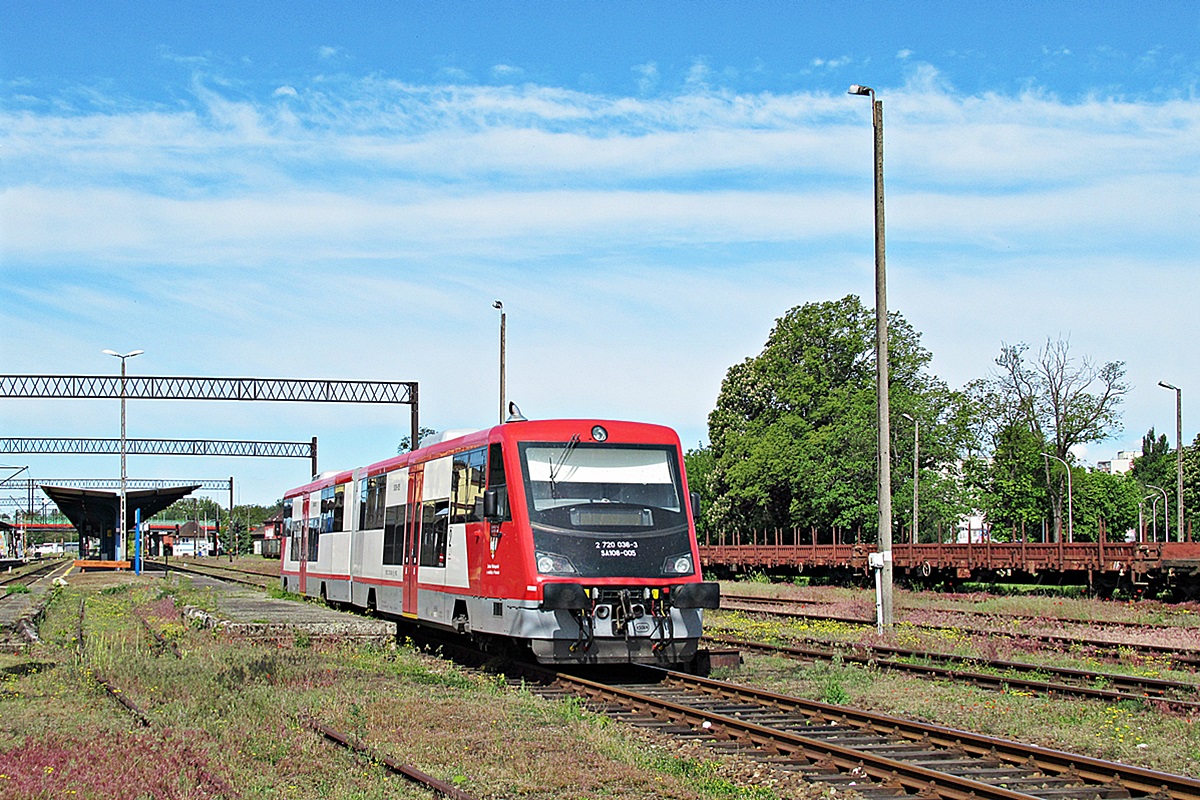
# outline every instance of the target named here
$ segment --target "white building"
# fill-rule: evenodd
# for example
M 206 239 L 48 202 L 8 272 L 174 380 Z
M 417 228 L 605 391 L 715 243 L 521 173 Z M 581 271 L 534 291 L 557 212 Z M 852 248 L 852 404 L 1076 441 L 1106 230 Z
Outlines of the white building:
M 1114 459 L 1107 461 L 1101 461 L 1097 462 L 1097 471 L 1113 474 L 1125 474 L 1131 470 L 1134 459 L 1141 457 L 1142 451 L 1118 451 Z

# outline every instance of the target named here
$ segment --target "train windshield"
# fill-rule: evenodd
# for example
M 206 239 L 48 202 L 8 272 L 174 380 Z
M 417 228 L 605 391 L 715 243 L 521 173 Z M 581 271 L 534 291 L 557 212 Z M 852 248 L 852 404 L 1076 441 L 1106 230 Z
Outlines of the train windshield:
M 581 443 L 577 437 L 562 443 L 526 443 L 521 446 L 522 468 L 539 573 L 583 577 L 673 577 L 693 574 L 690 540 L 676 448 L 665 446 Z

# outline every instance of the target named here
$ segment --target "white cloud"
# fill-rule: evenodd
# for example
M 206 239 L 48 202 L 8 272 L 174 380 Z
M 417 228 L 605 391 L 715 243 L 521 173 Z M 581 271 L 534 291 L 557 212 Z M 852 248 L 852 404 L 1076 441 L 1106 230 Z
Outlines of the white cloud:
M 815 58 L 811 61 L 811 65 L 818 68 L 830 70 L 835 70 L 853 63 L 853 59 L 848 55 L 844 55 L 840 57 L 831 59 L 819 58 Z
M 524 70 L 518 67 L 506 64 L 496 64 L 490 69 L 490 73 L 493 79 L 497 81 L 515 81 L 520 79 L 524 74 Z
M 652 62 L 648 62 L 640 65 L 636 65 L 632 68 L 637 76 L 637 85 L 639 94 L 644 95 L 650 94 L 658 88 L 661 77 L 656 63 Z
M 211 79 L 195 79 L 190 102 L 172 108 L 135 106 L 102 94 L 53 111 L 0 111 L 0 260 L 6 297 L 0 323 L 40 346 L 5 348 L 6 372 L 95 372 L 102 347 L 144 347 L 146 372 L 418 379 L 428 420 L 438 426 L 491 422 L 495 297 L 510 311 L 510 393 L 529 413 L 641 417 L 675 425 L 689 446 L 700 437 L 725 368 L 760 349 L 774 319 L 793 305 L 856 293 L 872 303 L 871 133 L 869 104 L 837 92 L 741 93 L 715 88 L 707 65 L 696 62 L 683 92 L 664 93 L 656 64 L 638 66 L 639 96 L 612 96 L 533 85 L 480 86 L 462 71 L 433 86 L 373 78 L 278 82 L 264 99 Z M 886 109 L 887 234 L 891 305 L 923 332 L 940 375 L 955 386 L 986 372 L 1002 341 L 1039 341 L 1062 330 L 1083 353 L 1131 365 L 1125 432 L 1134 443 L 1151 423 L 1167 429 L 1173 407 L 1154 384 L 1200 376 L 1188 303 L 1200 290 L 1192 259 L 1200 243 L 1194 198 L 1200 195 L 1200 103 L 1190 98 L 1135 103 L 1096 97 L 1069 104 L 1043 93 L 962 95 L 929 66 L 915 63 L 903 87 L 878 87 Z M 141 435 L 169 435 L 173 424 L 216 439 L 262 427 L 261 438 L 305 439 L 317 431 L 328 457 L 354 463 L 381 455 L 380 436 L 403 435 L 407 422 L 365 409 L 357 426 L 339 409 L 285 409 L 264 418 L 259 410 L 221 406 L 172 423 L 169 409 L 140 411 Z M 47 435 L 57 410 L 13 412 L 12 435 Z M 589 367 L 554 373 L 547 364 Z

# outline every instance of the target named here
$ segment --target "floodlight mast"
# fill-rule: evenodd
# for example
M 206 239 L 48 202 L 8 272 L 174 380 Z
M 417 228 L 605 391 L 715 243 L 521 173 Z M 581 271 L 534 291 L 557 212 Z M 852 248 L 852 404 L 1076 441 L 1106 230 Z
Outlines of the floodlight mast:
M 849 95 L 869 96 L 872 100 L 874 144 L 875 256 L 875 292 L 877 411 L 878 443 L 877 447 L 878 503 L 879 516 L 878 533 L 879 572 L 882 585 L 879 606 L 879 623 L 881 628 L 893 626 L 892 510 L 891 505 L 889 394 L 888 381 L 888 328 L 887 317 L 883 162 L 883 113 L 882 104 L 871 87 L 855 84 L 849 87 Z
M 143 350 L 134 350 L 126 354 L 122 354 L 113 350 L 105 349 L 102 353 L 121 359 L 120 422 L 120 457 L 121 455 L 119 518 L 117 529 L 117 548 L 114 554 L 115 560 L 121 561 L 124 553 L 127 504 L 126 483 L 127 479 L 126 454 L 126 363 L 128 359 L 143 354 Z
M 1174 391 L 1176 395 L 1177 473 L 1177 541 L 1184 542 L 1184 505 L 1183 501 L 1182 432 L 1181 389 L 1178 387 L 1164 381 L 1159 381 L 1159 386 Z M 1169 531 L 1166 538 L 1169 539 Z

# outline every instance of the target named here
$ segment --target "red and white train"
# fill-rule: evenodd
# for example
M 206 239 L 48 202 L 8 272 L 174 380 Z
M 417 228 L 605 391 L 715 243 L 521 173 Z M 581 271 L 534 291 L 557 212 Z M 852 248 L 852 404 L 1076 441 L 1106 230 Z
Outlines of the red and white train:
M 539 662 L 560 664 L 621 663 L 688 665 L 696 654 L 704 609 L 719 607 L 719 585 L 701 581 L 694 521 L 696 498 L 688 493 L 679 439 L 668 427 L 631 422 L 591 420 L 518 421 L 475 432 L 451 432 L 417 450 L 352 471 L 330 473 L 285 494 L 282 578 L 284 589 L 467 635 L 494 649 L 529 649 Z

